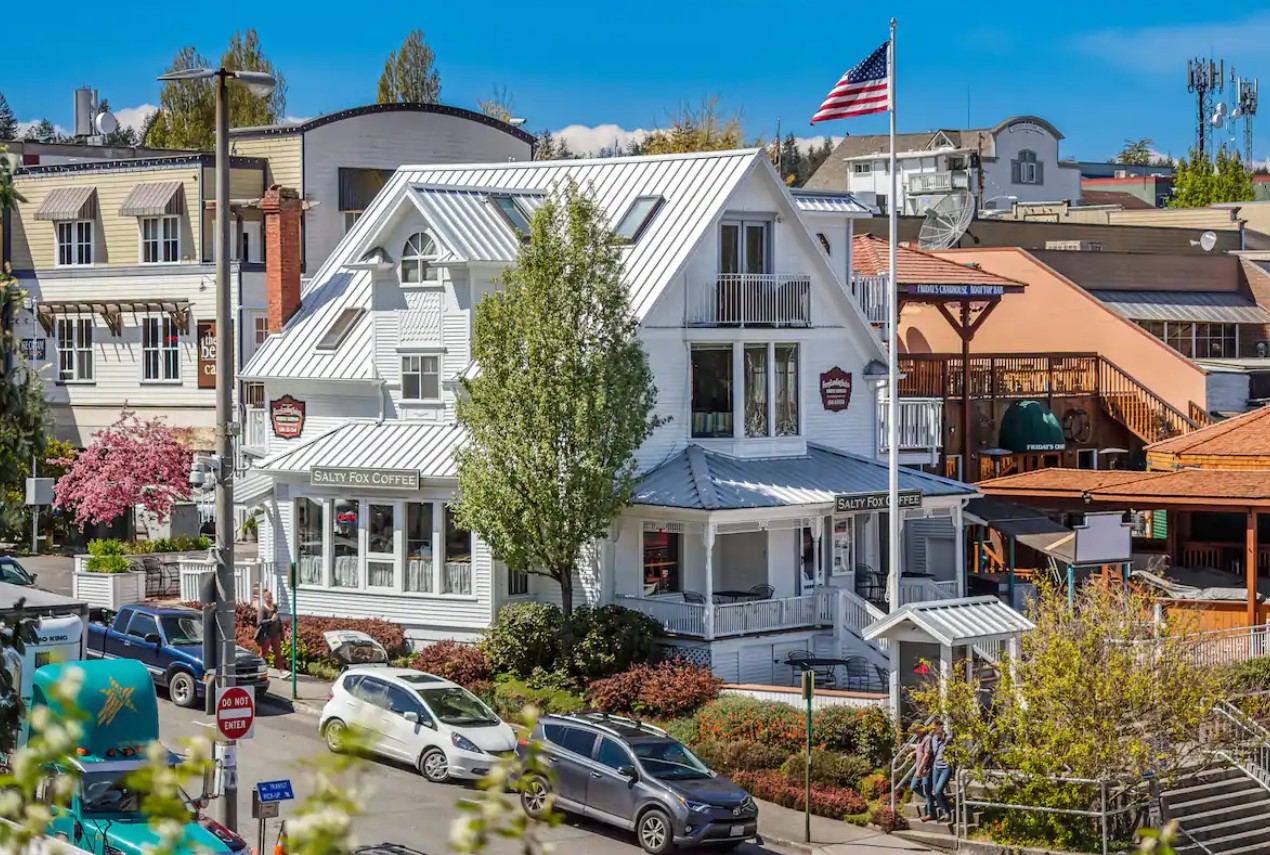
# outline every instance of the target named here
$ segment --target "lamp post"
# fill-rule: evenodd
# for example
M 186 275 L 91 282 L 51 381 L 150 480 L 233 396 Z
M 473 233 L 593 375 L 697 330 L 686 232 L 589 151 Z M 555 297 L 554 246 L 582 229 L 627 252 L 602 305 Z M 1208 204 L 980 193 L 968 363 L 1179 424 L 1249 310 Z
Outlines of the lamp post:
M 157 79 L 166 82 L 212 80 L 215 88 L 215 147 L 216 181 L 215 238 L 216 327 L 215 486 L 216 543 L 215 619 L 220 645 L 216 659 L 217 685 L 227 687 L 234 686 L 236 660 L 233 498 L 233 452 L 231 431 L 234 381 L 231 294 L 229 284 L 230 231 L 229 226 L 230 167 L 228 145 L 229 126 L 228 81 L 237 80 L 257 97 L 268 97 L 277 83 L 267 72 L 222 69 L 192 68 L 170 72 Z M 234 750 L 223 753 L 227 761 L 223 776 L 225 792 L 224 824 L 237 832 L 237 771 L 233 760 Z M 214 693 L 210 684 L 207 689 L 209 711 L 214 710 Z

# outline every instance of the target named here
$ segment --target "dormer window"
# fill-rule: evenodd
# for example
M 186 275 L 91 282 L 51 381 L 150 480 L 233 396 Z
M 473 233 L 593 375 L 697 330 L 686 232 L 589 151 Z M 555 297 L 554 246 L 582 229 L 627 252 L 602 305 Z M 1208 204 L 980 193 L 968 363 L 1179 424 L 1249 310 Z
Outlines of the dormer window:
M 636 242 L 650 223 L 664 201 L 661 196 L 641 196 L 634 200 L 615 228 L 614 235 L 619 242 L 631 244 Z
M 1018 158 L 1011 162 L 1012 170 L 1012 181 L 1016 184 L 1029 184 L 1038 185 L 1044 183 L 1043 174 L 1043 164 L 1038 161 L 1036 153 L 1031 150 L 1024 149 L 1019 152 Z
M 341 311 L 317 345 L 315 349 L 329 351 L 337 349 L 350 333 L 365 312 L 362 308 L 346 308 Z
M 513 196 L 506 194 L 492 194 L 489 198 L 489 202 L 499 213 L 520 239 L 524 240 L 528 239 L 530 230 L 529 218 Z
M 415 234 L 407 240 L 402 250 L 401 273 L 401 282 L 409 283 L 436 282 L 439 278 L 439 273 L 434 264 L 439 255 L 435 241 L 428 233 L 420 232 Z

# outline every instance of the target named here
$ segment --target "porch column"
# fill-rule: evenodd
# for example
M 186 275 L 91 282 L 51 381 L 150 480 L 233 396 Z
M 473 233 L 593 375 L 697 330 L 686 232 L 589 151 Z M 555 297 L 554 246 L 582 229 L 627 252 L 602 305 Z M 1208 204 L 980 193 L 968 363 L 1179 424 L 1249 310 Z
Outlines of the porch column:
M 1245 571 L 1247 590 L 1247 626 L 1253 626 L 1257 624 L 1257 522 L 1258 514 L 1255 509 L 1249 508 L 1247 512 L 1245 562 Z
M 1181 567 L 1181 539 L 1179 511 L 1170 509 L 1165 511 L 1166 537 L 1166 547 L 1171 567 Z M 1155 513 L 1160 513 L 1159 509 Z
M 1015 572 L 1016 568 L 1015 553 L 1015 547 L 1016 541 L 1014 537 L 1010 536 L 1007 541 L 1008 545 L 1008 581 L 1009 603 L 1012 608 L 1016 608 L 1015 601 L 1015 587 L 1016 581 Z
M 814 580 L 813 593 L 816 588 L 825 585 L 825 577 L 823 559 L 823 550 L 822 546 L 824 525 L 824 516 L 816 516 L 811 519 L 811 528 L 814 545 Z
M 949 684 L 954 677 L 953 670 L 953 647 L 941 644 L 940 651 L 940 686 L 941 702 L 946 701 Z
M 901 642 L 898 637 L 891 637 L 888 642 L 889 689 L 890 701 L 892 712 L 897 722 L 901 720 L 901 689 L 899 668 L 901 660 L 900 651 Z
M 707 639 L 713 639 L 714 633 L 713 578 L 713 548 L 716 535 L 716 526 L 712 523 L 705 523 L 703 530 L 703 541 L 705 549 L 705 606 L 704 610 L 705 618 L 705 635 Z
M 964 548 L 957 548 L 955 552 L 955 577 L 957 584 L 957 597 L 966 597 L 966 584 L 967 586 Z M 964 530 L 963 513 L 964 505 L 959 502 L 953 510 L 953 525 L 957 534 L 956 541 L 959 545 L 964 545 Z

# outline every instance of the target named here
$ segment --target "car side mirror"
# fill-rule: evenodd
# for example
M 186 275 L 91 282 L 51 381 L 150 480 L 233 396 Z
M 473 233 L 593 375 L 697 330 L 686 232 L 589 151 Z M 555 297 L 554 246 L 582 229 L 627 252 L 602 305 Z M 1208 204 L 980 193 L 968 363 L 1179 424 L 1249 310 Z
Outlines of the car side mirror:
M 409 722 L 418 724 L 420 721 L 419 713 L 415 711 L 408 711 L 403 713 L 403 718 Z
M 616 771 L 618 775 L 629 780 L 634 781 L 638 779 L 638 774 L 636 769 L 633 765 L 627 764 L 618 767 Z
M 38 578 L 38 574 L 34 573 L 28 573 L 29 577 L 33 584 Z
M 83 839 L 84 831 L 82 824 L 77 819 L 73 825 L 73 842 L 77 843 Z
M 160 635 L 156 633 L 149 633 L 143 639 L 148 643 L 156 645 L 160 645 L 162 640 Z

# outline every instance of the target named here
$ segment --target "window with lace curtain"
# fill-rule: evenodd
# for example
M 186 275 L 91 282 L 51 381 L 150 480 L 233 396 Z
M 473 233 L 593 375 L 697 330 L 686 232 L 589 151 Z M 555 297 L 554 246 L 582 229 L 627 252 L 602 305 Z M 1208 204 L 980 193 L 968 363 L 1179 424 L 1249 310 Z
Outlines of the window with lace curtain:
M 332 561 L 333 565 L 331 587 L 358 587 L 359 577 L 358 567 L 359 557 L 359 504 L 356 500 L 338 499 L 333 502 L 331 518 Z
M 299 584 L 322 585 L 323 551 L 323 539 L 322 506 L 320 502 L 305 498 L 295 500 L 297 551 Z

